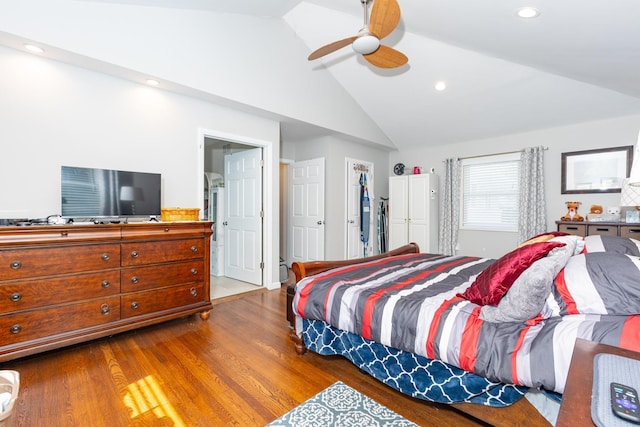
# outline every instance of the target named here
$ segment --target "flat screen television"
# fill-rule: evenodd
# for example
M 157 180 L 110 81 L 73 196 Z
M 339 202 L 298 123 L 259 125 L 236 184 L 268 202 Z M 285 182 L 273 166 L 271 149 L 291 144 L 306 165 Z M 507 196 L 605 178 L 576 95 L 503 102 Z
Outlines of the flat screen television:
M 161 216 L 161 174 L 65 166 L 61 166 L 61 213 L 63 217 L 72 218 L 140 217 Z

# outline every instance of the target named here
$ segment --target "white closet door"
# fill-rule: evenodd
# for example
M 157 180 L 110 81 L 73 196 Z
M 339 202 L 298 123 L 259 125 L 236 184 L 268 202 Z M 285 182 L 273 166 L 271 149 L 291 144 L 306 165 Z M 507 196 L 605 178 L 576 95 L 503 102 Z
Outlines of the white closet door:
M 429 175 L 413 175 L 409 176 L 408 191 L 408 241 L 414 242 L 418 244 L 423 253 L 428 247 L 429 231 L 428 214 L 429 203 L 428 194 L 428 179 Z
M 325 164 L 324 157 L 312 160 L 296 162 L 290 165 L 289 181 L 290 214 L 289 218 L 290 224 L 289 241 L 287 247 L 289 252 L 288 257 L 292 262 L 298 261 L 302 262 L 320 260 L 324 260 L 325 234 Z
M 389 178 L 389 249 L 393 249 L 413 241 L 418 244 L 421 252 L 430 253 L 437 253 L 438 233 L 438 176 L 434 174 L 419 174 Z
M 367 184 L 371 206 L 369 228 L 369 239 L 366 252 L 366 256 L 374 255 L 374 241 L 377 237 L 375 223 L 377 210 L 376 201 L 374 195 L 374 164 L 370 162 L 347 158 L 346 163 L 347 186 L 346 195 L 346 223 L 345 234 L 346 240 L 345 255 L 345 259 L 355 259 L 365 257 L 364 245 L 361 236 L 361 212 L 361 190 L 360 177 L 363 172 L 367 173 Z
M 389 242 L 388 249 L 391 250 L 408 243 L 408 176 L 389 177 Z

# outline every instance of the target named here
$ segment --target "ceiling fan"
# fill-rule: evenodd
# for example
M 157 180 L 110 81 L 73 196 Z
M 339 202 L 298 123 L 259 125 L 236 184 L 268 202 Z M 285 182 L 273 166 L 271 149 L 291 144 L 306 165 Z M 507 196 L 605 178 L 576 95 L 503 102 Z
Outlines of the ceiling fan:
M 390 47 L 380 44 L 380 40 L 390 34 L 398 25 L 400 18 L 400 8 L 397 0 L 360 0 L 364 10 L 364 24 L 357 35 L 331 43 L 321 47 L 310 54 L 308 60 L 315 60 L 350 44 L 357 53 L 362 54 L 365 59 L 373 65 L 382 68 L 393 68 L 402 66 L 408 62 L 408 58 L 402 53 Z M 368 15 L 368 6 L 373 1 L 370 21 Z

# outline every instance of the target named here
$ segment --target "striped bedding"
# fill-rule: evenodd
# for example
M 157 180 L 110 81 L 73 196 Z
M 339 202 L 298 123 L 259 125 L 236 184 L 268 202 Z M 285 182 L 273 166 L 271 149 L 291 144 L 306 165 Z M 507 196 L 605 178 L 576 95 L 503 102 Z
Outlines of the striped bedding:
M 458 296 L 470 286 L 478 275 L 495 261 L 487 258 L 425 254 L 408 254 L 335 269 L 302 279 L 298 284 L 293 303 L 297 331 L 302 335 L 302 319 L 323 321 L 332 327 L 396 349 L 443 362 L 500 383 L 539 388 L 559 393 L 563 392 L 575 338 L 581 338 L 640 351 L 640 317 L 636 312 L 621 314 L 622 306 L 616 302 L 614 315 L 601 310 L 606 304 L 596 304 L 601 311 L 580 312 L 575 303 L 579 296 L 570 294 L 565 283 L 556 279 L 562 290 L 554 285 L 540 314 L 524 321 L 492 322 L 481 320 L 481 307 Z M 627 268 L 626 278 L 640 276 L 640 264 L 631 259 L 619 268 Z M 597 283 L 591 286 L 587 299 L 595 299 Z M 577 268 L 589 269 L 589 260 L 576 263 Z M 568 304 L 562 299 L 571 295 L 574 302 Z M 579 286 L 572 285 L 571 292 L 579 294 Z M 558 278 L 567 277 L 564 268 Z M 607 298 L 612 299 L 613 291 L 608 290 Z M 572 272 L 570 277 L 579 277 L 580 273 Z M 585 254 L 570 257 L 570 261 Z M 628 258 L 633 255 L 619 254 Z

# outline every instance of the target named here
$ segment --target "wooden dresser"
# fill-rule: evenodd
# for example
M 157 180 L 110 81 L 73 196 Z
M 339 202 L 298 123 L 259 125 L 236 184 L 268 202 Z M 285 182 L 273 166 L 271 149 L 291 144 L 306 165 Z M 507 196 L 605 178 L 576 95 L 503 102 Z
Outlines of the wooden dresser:
M 178 222 L 93 225 L 67 225 L 0 227 L 0 362 L 109 335 L 199 312 L 203 320 L 208 319 L 211 308 L 209 267 L 211 222 Z
M 585 221 L 556 221 L 557 227 L 557 231 L 565 232 L 571 234 L 582 236 L 595 235 L 604 235 L 628 237 L 636 239 L 640 239 L 640 224 L 638 223 L 615 222 Z

